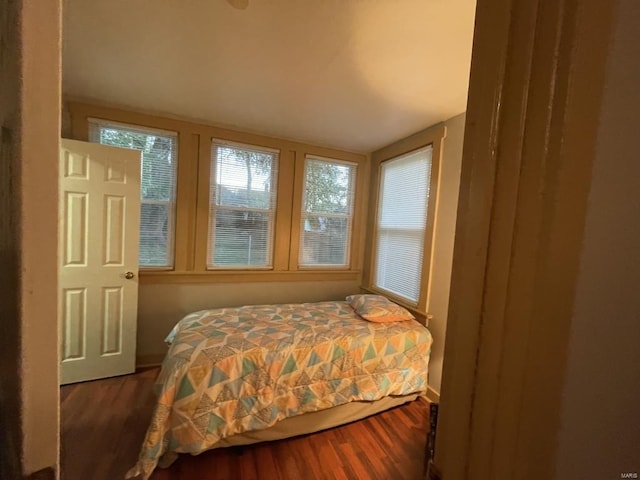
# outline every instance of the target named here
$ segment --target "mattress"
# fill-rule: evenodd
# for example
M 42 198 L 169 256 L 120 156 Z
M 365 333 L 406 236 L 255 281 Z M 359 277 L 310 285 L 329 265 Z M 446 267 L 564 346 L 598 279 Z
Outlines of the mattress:
M 414 320 L 389 323 L 372 323 L 360 318 L 346 302 L 320 302 L 321 303 L 250 306 L 195 312 L 182 319 L 167 337 L 170 346 L 157 381 L 157 402 L 138 462 L 128 473 L 128 477 L 139 475 L 147 479 L 162 457 L 170 461 L 178 453 L 197 454 L 209 449 L 224 445 L 224 441 L 237 435 L 267 430 L 283 420 L 356 402 L 376 402 L 386 397 L 426 393 L 428 364 L 432 339 L 429 330 Z

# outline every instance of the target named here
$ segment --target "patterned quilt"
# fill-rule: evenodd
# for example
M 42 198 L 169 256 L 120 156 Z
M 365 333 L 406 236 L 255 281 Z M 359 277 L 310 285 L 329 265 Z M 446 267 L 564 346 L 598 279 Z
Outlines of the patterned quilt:
M 322 302 L 318 303 L 250 306 L 202 311 L 188 315 L 178 323 L 167 338 L 170 348 L 164 361 L 157 383 L 158 399 L 138 462 L 128 473 L 127 478 L 139 475 L 147 480 L 163 455 L 179 453 L 197 454 L 213 447 L 220 439 L 242 432 L 264 429 L 285 418 L 332 407 L 359 400 L 372 401 L 388 395 L 401 395 L 426 391 L 428 364 L 432 339 L 428 330 L 414 320 L 390 323 L 372 323 L 360 318 L 346 302 Z

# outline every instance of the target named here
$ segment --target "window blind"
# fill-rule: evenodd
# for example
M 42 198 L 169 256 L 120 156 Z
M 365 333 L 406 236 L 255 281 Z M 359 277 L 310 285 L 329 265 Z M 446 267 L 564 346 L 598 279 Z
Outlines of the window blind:
M 356 164 L 309 156 L 305 159 L 304 186 L 300 232 L 299 265 L 305 267 L 317 266 L 330 267 L 345 267 L 349 264 L 356 168 Z
M 432 148 L 427 147 L 381 163 L 381 174 L 376 230 L 375 274 L 374 285 L 415 304 L 418 302 L 421 285 L 425 230 L 427 224 Z
M 177 152 L 177 133 L 89 119 L 89 137 L 90 141 L 113 146 L 135 149 L 142 152 L 141 179 L 141 203 L 139 263 L 143 267 L 172 267 L 174 258 L 174 233 L 176 194 Z
M 208 269 L 223 268 L 268 268 L 272 266 L 272 258 L 276 194 L 276 185 L 278 158 L 278 151 L 239 144 L 232 144 L 214 140 L 212 144 L 210 191 L 210 209 L 207 263 Z

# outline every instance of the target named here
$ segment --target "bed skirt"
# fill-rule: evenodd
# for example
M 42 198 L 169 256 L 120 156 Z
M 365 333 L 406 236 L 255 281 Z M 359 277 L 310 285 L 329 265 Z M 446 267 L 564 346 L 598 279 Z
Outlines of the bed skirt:
M 355 401 L 327 409 L 287 418 L 266 429 L 241 433 L 222 439 L 214 445 L 211 449 L 249 445 L 262 442 L 278 440 L 317 432 L 360 420 L 387 410 L 418 399 L 421 395 L 415 394 L 385 397 L 375 401 Z M 158 464 L 159 468 L 167 468 L 179 457 L 175 452 L 167 452 L 160 460 Z

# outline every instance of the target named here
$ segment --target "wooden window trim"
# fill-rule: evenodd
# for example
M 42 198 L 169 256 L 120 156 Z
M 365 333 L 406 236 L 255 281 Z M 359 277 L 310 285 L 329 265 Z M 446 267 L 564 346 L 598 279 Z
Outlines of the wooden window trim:
M 67 103 L 71 119 L 71 134 L 74 139 L 88 141 L 88 119 L 93 118 L 106 121 L 174 132 L 178 134 L 178 160 L 176 201 L 174 269 L 145 269 L 140 272 L 141 283 L 192 283 L 294 281 L 320 280 L 333 281 L 361 279 L 364 258 L 366 202 L 368 196 L 369 160 L 367 155 L 227 129 L 180 119 L 124 110 L 119 108 L 69 101 Z M 211 142 L 215 139 L 279 150 L 278 187 L 275 220 L 273 266 L 268 269 L 223 269 L 207 270 L 206 259 L 209 212 L 209 188 L 211 153 Z M 354 205 L 350 265 L 345 268 L 314 268 L 298 266 L 298 255 L 302 193 L 304 186 L 304 161 L 306 156 L 329 158 L 358 164 Z
M 212 138 L 209 145 L 209 171 L 206 192 L 199 191 L 199 202 L 206 201 L 207 214 L 206 235 L 207 239 L 204 262 L 206 271 L 247 270 L 273 270 L 276 252 L 275 246 L 276 242 L 276 236 L 279 231 L 277 214 L 278 208 L 280 181 L 279 174 L 281 166 L 281 150 L 259 145 L 227 141 L 226 139 Z M 217 153 L 217 147 L 229 147 L 244 150 L 252 150 L 256 152 L 266 153 L 275 155 L 275 160 L 271 172 L 275 171 L 276 176 L 275 183 L 271 177 L 271 188 L 275 187 L 276 193 L 275 204 L 271 204 L 269 209 L 256 209 L 249 207 L 240 207 L 228 205 L 211 205 L 211 171 L 214 161 L 214 145 Z M 269 242 L 272 249 L 269 265 L 248 265 L 222 266 L 209 264 L 211 225 L 212 211 L 220 210 L 257 211 L 268 214 L 273 217 L 272 222 L 272 235 Z M 219 159 L 216 152 L 215 162 Z M 217 246 L 213 245 L 214 252 Z
M 347 158 L 343 157 L 332 157 L 308 152 L 298 151 L 295 156 L 295 170 L 296 174 L 291 228 L 291 245 L 289 263 L 294 271 L 309 271 L 336 272 L 360 270 L 363 261 L 362 251 L 365 238 L 363 225 L 366 219 L 365 204 L 367 186 L 369 175 L 369 160 L 364 156 Z M 353 206 L 351 240 L 349 256 L 349 266 L 307 266 L 299 264 L 300 232 L 302 217 L 302 201 L 305 182 L 305 162 L 307 157 L 321 159 L 338 163 L 355 164 L 356 168 L 356 176 L 354 202 Z
M 361 271 L 357 270 L 337 271 L 284 271 L 262 270 L 225 270 L 227 271 L 177 272 L 166 272 L 146 271 L 140 272 L 139 278 L 142 285 L 149 284 L 170 284 L 222 282 L 231 283 L 248 282 L 246 283 L 306 281 L 358 281 L 361 277 Z
M 179 154 L 180 150 L 180 139 L 179 134 L 176 130 L 163 129 L 151 126 L 134 124 L 88 116 L 87 119 L 87 128 L 86 137 L 88 142 L 90 135 L 90 123 L 99 128 L 103 126 L 112 126 L 116 128 L 130 129 L 137 129 L 141 132 L 149 134 L 155 134 L 175 137 L 177 147 L 176 150 L 178 163 L 175 174 L 175 196 L 173 201 L 154 200 L 141 198 L 141 205 L 145 203 L 150 204 L 165 204 L 173 207 L 173 231 L 170 236 L 171 260 L 170 265 L 138 265 L 139 271 L 173 271 L 175 268 L 177 251 L 175 246 L 176 244 L 176 236 L 178 232 L 177 225 L 177 207 L 178 169 L 180 166 Z
M 436 207 L 438 202 L 438 188 L 443 139 L 446 134 L 446 127 L 440 123 L 376 151 L 372 154 L 368 225 L 366 230 L 371 240 L 366 247 L 363 277 L 363 290 L 373 293 L 381 294 L 423 316 L 427 316 L 426 306 L 431 282 L 430 276 Z M 429 202 L 427 210 L 427 224 L 425 230 L 424 246 L 420 293 L 417 304 L 413 304 L 401 297 L 394 296 L 387 291 L 377 288 L 374 283 L 376 240 L 379 192 L 381 176 L 381 166 L 383 162 L 428 146 L 432 146 L 432 158 Z

